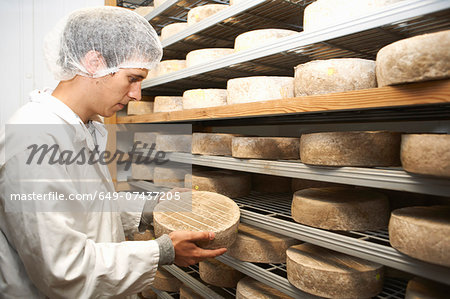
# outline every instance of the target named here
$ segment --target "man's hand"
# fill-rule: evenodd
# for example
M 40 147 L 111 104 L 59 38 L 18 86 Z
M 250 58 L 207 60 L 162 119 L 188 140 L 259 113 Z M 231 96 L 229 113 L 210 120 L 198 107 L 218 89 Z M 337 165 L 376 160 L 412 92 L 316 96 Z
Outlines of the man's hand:
M 195 242 L 200 241 L 206 241 L 213 240 L 215 236 L 213 232 L 203 232 L 181 231 L 176 231 L 169 234 L 173 244 L 175 252 L 175 258 L 174 263 L 179 266 L 186 267 L 195 264 L 208 258 L 213 258 L 217 256 L 221 255 L 227 251 L 227 249 L 223 248 L 211 250 L 207 249 L 203 249 L 197 246 Z

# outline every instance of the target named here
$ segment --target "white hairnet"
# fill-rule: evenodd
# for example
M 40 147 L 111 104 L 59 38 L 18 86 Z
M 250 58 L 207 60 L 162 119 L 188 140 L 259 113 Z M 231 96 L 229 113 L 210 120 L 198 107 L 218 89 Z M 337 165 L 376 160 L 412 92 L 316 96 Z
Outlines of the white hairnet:
M 162 58 L 162 47 L 156 32 L 146 19 L 131 11 L 122 8 L 106 6 L 102 7 L 90 8 L 74 11 L 58 23 L 52 31 L 47 34 L 44 43 L 44 54 L 49 68 L 55 78 L 60 81 L 72 79 L 77 74 L 84 76 L 96 78 L 116 72 L 121 68 L 139 68 L 152 69 Z M 83 61 L 86 54 L 91 51 L 100 54 L 101 67 L 94 72 L 87 70 Z

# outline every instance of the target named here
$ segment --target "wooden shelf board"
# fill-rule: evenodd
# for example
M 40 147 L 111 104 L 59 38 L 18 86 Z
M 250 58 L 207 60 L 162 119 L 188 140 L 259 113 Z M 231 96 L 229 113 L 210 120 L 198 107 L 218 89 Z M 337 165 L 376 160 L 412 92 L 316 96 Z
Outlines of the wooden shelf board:
M 117 118 L 117 124 L 136 123 L 154 123 L 184 121 L 193 121 L 248 117 L 271 116 L 277 116 L 310 112 L 327 112 L 356 109 L 381 108 L 429 104 L 437 104 L 450 103 L 450 79 L 445 80 L 440 80 L 377 88 L 321 95 L 308 96 L 277 100 L 229 105 L 216 107 L 140 115 L 120 117 Z

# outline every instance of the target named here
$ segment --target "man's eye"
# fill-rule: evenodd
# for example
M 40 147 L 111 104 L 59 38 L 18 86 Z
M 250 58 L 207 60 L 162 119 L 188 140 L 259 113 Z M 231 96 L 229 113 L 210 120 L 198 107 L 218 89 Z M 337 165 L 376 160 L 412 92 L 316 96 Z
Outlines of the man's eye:
M 138 82 L 138 79 L 134 77 L 130 77 L 129 80 L 130 83 L 133 83 Z

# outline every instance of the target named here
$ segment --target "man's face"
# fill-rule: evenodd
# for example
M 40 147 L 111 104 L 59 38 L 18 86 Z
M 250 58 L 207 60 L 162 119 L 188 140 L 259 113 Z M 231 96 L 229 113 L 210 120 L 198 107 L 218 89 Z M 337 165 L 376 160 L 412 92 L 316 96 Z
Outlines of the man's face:
M 105 117 L 111 116 L 116 112 L 124 108 L 124 107 L 129 101 L 136 100 L 141 100 L 141 81 L 147 77 L 148 69 L 128 68 L 124 69 L 119 69 L 119 71 L 114 74 L 100 78 L 95 82 L 96 88 L 96 93 L 95 100 L 92 104 L 94 105 L 93 110 L 97 113 Z

